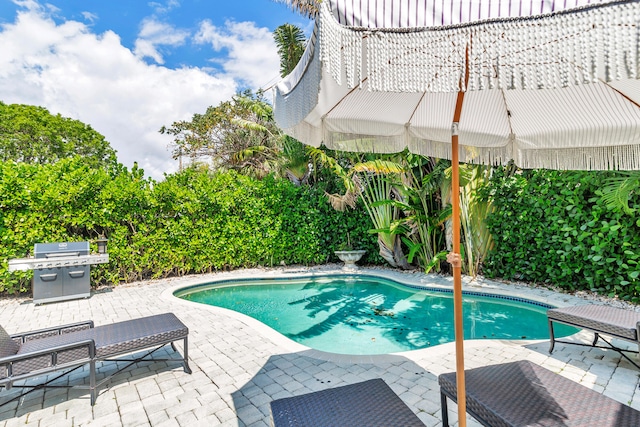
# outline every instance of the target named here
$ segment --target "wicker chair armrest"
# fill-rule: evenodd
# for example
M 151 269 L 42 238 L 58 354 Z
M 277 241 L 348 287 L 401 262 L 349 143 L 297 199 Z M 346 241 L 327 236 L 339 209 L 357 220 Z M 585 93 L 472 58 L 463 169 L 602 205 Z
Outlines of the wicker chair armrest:
M 54 335 L 60 335 L 66 330 L 82 330 L 89 329 L 94 327 L 94 322 L 92 320 L 79 322 L 63 325 L 31 331 L 23 333 L 19 333 L 10 335 L 11 339 L 19 339 L 23 343 L 27 341 L 31 337 L 37 337 L 31 339 L 37 339 L 38 334 L 39 335 L 49 336 Z
M 79 349 L 85 347 L 89 347 L 89 357 L 94 359 L 96 351 L 95 348 L 95 343 L 93 339 L 87 339 L 77 342 L 51 347 L 46 349 L 8 356 L 0 358 L 0 365 L 5 365 L 17 362 L 26 361 L 33 358 L 51 355 L 64 351 Z

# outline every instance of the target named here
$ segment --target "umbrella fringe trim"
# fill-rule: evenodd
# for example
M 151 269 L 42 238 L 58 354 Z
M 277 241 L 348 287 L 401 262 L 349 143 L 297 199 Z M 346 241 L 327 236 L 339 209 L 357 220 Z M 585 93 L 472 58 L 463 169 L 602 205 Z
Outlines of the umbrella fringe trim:
M 520 167 L 524 169 L 587 170 L 640 170 L 640 145 L 626 145 L 602 147 L 553 148 L 545 149 L 528 150 L 521 148 L 517 142 L 513 141 L 504 147 L 479 147 L 460 145 L 459 154 L 460 162 L 464 163 L 488 165 L 505 165 L 512 159 Z M 366 135 L 347 134 L 327 132 L 324 138 L 324 142 L 327 148 L 340 151 L 345 151 L 379 153 L 391 153 L 400 152 L 406 148 L 416 154 L 443 159 L 451 159 L 451 144 L 447 142 L 427 141 L 415 138 L 407 144 L 403 137 L 374 137 Z
M 322 3 L 319 21 L 320 58 L 326 70 L 339 85 L 345 84 L 351 88 L 359 86 L 365 77 L 368 81 L 367 89 L 375 91 L 416 92 L 455 92 L 460 90 L 507 89 L 550 89 L 591 83 L 600 80 L 608 82 L 623 79 L 637 79 L 640 74 L 640 2 L 614 4 L 573 13 L 551 15 L 542 20 L 515 20 L 481 23 L 475 26 L 443 29 L 425 28 L 420 31 L 404 32 L 390 30 L 358 31 L 339 25 L 326 3 Z M 468 44 L 471 48 L 469 58 L 469 86 L 464 88 L 465 51 Z M 547 58 L 560 58 L 552 62 Z M 620 28 L 611 32 L 612 26 Z

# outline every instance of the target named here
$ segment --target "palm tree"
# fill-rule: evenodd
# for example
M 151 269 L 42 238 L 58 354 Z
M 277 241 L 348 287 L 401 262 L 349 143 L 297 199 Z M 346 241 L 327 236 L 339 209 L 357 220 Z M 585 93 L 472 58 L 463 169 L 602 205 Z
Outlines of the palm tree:
M 280 70 L 281 78 L 291 73 L 298 63 L 303 54 L 305 49 L 306 39 L 303 30 L 295 25 L 291 24 L 284 24 L 276 28 L 273 34 L 275 42 L 278 48 L 278 52 L 280 59 Z
M 313 19 L 317 15 L 318 11 L 319 4 L 321 0 L 272 0 L 279 3 L 285 3 L 295 11 L 306 17 Z
M 304 52 L 306 45 L 306 39 L 302 29 L 292 24 L 283 24 L 276 29 L 273 34 L 278 49 L 278 53 L 280 58 L 280 70 L 281 78 L 292 72 L 300 60 Z M 281 166 L 284 170 L 286 175 L 294 184 L 299 185 L 306 183 L 309 177 L 309 164 L 310 160 L 309 155 L 304 145 L 293 138 L 287 136 L 283 136 L 281 158 L 282 162 Z

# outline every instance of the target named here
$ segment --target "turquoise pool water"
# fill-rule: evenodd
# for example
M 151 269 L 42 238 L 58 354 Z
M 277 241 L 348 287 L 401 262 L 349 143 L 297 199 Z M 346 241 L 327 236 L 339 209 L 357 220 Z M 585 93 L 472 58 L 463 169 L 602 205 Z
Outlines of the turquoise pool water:
M 186 300 L 227 308 L 251 316 L 293 340 L 311 348 L 334 353 L 361 355 L 386 354 L 430 347 L 454 341 L 453 312 L 453 296 L 450 291 L 406 286 L 388 279 L 369 276 L 331 275 L 332 276 L 227 281 L 197 286 L 179 290 L 175 295 Z M 487 296 L 479 293 L 465 293 L 463 300 L 465 339 L 481 339 L 532 340 L 549 338 L 546 310 L 550 306 L 516 298 Z M 558 324 L 555 328 L 557 337 L 574 334 L 578 329 Z

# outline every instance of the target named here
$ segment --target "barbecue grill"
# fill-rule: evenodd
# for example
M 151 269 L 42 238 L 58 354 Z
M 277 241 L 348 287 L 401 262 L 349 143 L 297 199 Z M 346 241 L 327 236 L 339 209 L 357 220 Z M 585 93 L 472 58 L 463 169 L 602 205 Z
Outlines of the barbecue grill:
M 89 241 L 81 242 L 37 243 L 34 247 L 34 257 L 9 260 L 9 271 L 24 270 L 34 270 L 32 286 L 34 303 L 38 304 L 90 297 L 90 265 L 107 263 L 109 258 L 107 253 L 90 254 Z

